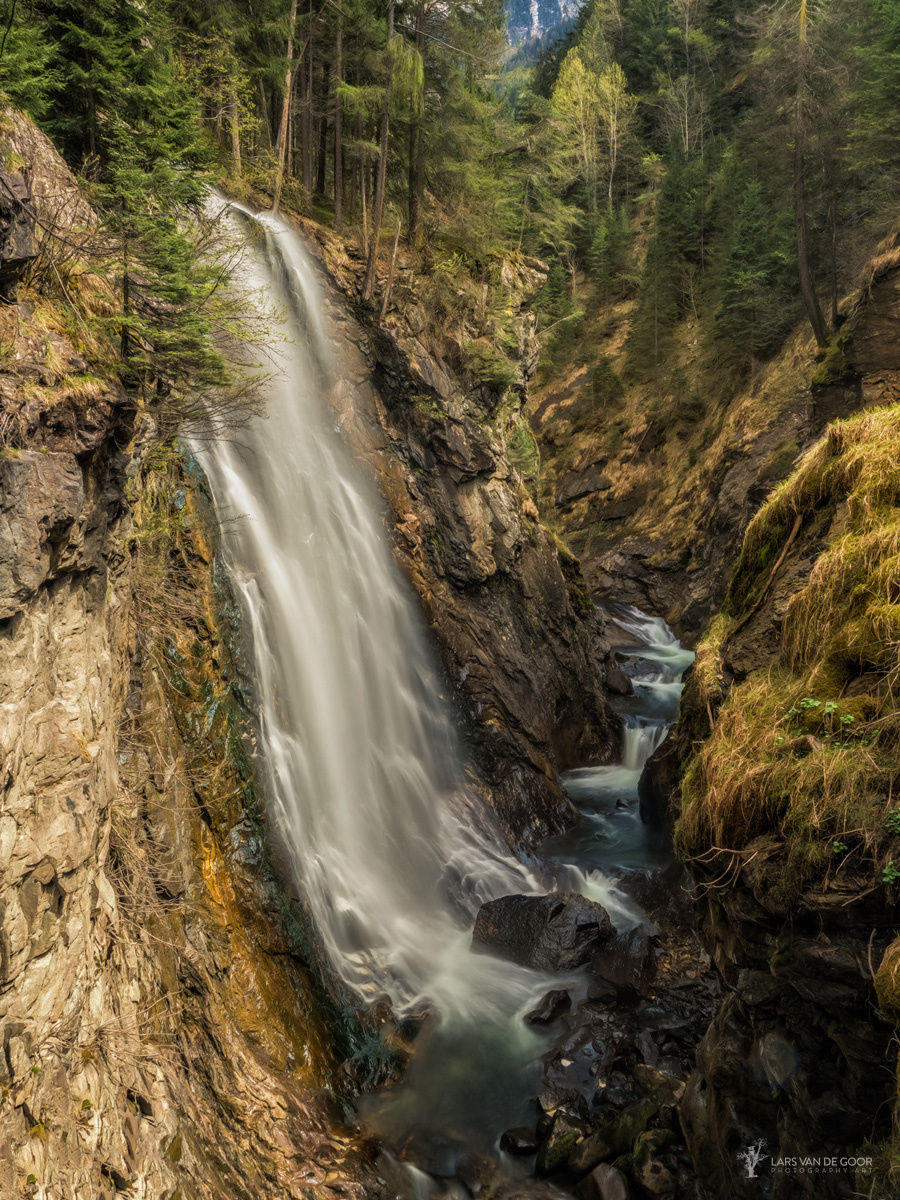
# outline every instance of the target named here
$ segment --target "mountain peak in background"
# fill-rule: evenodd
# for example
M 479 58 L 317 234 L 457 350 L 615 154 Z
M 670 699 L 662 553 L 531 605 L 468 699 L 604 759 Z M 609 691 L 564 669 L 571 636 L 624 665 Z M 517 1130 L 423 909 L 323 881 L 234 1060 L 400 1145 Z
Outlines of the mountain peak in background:
M 517 46 L 525 42 L 557 36 L 564 32 L 577 15 L 582 6 L 581 0 L 508 0 L 508 39 L 511 44 Z

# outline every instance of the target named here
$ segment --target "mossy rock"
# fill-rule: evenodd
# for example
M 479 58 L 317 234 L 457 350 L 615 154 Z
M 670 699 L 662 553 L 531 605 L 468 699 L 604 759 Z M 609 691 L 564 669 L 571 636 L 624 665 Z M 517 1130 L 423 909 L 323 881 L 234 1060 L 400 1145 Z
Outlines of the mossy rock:
M 848 356 L 852 343 L 852 332 L 848 328 L 835 336 L 825 350 L 820 362 L 810 378 L 810 383 L 813 388 L 821 388 L 844 382 L 852 381 L 857 373 Z
M 563 1167 L 574 1150 L 576 1145 L 586 1132 L 584 1123 L 564 1112 L 556 1112 L 550 1130 L 539 1149 L 536 1162 L 536 1174 L 547 1175 Z
M 480 339 L 468 341 L 462 348 L 464 367 L 477 383 L 500 395 L 519 382 L 521 377 L 518 367 L 490 342 Z

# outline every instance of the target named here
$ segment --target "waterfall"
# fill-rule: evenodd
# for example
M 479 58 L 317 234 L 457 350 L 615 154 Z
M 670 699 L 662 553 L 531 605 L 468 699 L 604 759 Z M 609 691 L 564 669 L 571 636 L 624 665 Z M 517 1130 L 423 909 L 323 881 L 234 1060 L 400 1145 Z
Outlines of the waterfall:
M 468 951 L 472 919 L 481 901 L 495 896 L 538 889 L 535 879 L 482 830 L 485 823 L 465 785 L 462 761 L 419 615 L 391 555 L 377 491 L 350 454 L 335 423 L 328 392 L 340 367 L 316 273 L 296 233 L 273 215 L 254 216 L 234 205 L 229 218 L 243 244 L 234 284 L 266 305 L 272 337 L 263 383 L 265 410 L 233 435 L 199 440 L 194 449 L 208 477 L 221 526 L 225 559 L 250 637 L 258 694 L 267 801 L 293 862 L 298 884 L 334 970 L 363 999 L 387 992 L 399 1006 L 425 995 L 445 1009 L 492 1006 L 512 986 L 531 991 L 534 976 Z
M 623 753 L 622 766 L 628 771 L 639 775 L 648 759 L 665 739 L 667 728 L 663 722 L 626 721 L 623 731 Z

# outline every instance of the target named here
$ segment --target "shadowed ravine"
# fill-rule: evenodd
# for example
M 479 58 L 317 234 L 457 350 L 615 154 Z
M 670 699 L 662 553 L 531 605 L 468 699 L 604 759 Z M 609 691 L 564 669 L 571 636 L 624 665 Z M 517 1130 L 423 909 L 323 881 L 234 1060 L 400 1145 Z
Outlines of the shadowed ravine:
M 470 950 L 473 919 L 485 899 L 542 889 L 538 874 L 602 902 L 619 926 L 635 925 L 640 916 L 611 880 L 618 871 L 651 866 L 667 853 L 661 837 L 641 826 L 635 805 L 637 777 L 677 709 L 680 673 L 690 660 L 662 624 L 630 611 L 612 615 L 625 653 L 641 655 L 635 696 L 623 702 L 626 727 L 622 766 L 573 771 L 566 785 L 584 817 L 572 832 L 547 844 L 542 861 L 527 868 L 513 857 L 466 783 L 465 764 L 418 610 L 393 560 L 375 487 L 353 459 L 335 423 L 328 392 L 341 371 L 341 349 L 325 318 L 315 272 L 297 235 L 278 219 L 233 206 L 225 218 L 244 245 L 235 285 L 276 314 L 264 388 L 265 413 L 231 438 L 204 439 L 195 447 L 209 478 L 223 534 L 227 564 L 252 646 L 268 802 L 330 966 L 363 1005 L 385 994 L 398 1012 L 425 1000 L 437 1013 L 403 1085 L 385 1098 L 369 1098 L 362 1107 L 363 1122 L 398 1144 L 414 1133 L 458 1147 L 492 1151 L 502 1130 L 520 1119 L 537 1089 L 541 1038 L 522 1023 L 523 1013 L 557 980 Z

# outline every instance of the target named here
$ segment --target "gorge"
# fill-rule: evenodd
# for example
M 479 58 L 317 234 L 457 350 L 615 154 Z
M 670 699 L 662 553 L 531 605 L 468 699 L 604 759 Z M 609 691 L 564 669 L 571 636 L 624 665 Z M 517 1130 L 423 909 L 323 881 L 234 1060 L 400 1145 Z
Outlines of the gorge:
M 813 13 L 808 81 L 825 132 L 809 132 L 811 260 L 821 282 L 830 243 L 832 312 L 804 315 L 780 216 L 761 217 L 785 166 L 768 137 L 779 120 L 745 75 L 716 6 L 587 3 L 563 39 L 497 77 L 502 28 L 490 5 L 453 13 L 434 6 L 205 3 L 186 15 L 157 0 L 76 12 L 63 0 L 3 10 L 0 189 L 0 1197 L 52 1200 L 443 1200 L 620 1200 L 893 1196 L 897 1193 L 898 817 L 897 774 L 900 240 L 887 188 L 885 75 L 850 54 L 824 13 Z M 777 14 L 751 4 L 739 15 L 775 93 L 791 63 Z M 594 100 L 619 90 L 620 138 Z M 815 74 L 828 37 L 847 74 Z M 846 164 L 857 191 L 825 206 Z M 885 39 L 880 7 L 858 25 Z M 680 133 L 659 116 L 684 99 Z M 766 153 L 775 175 L 770 193 L 758 181 Z

